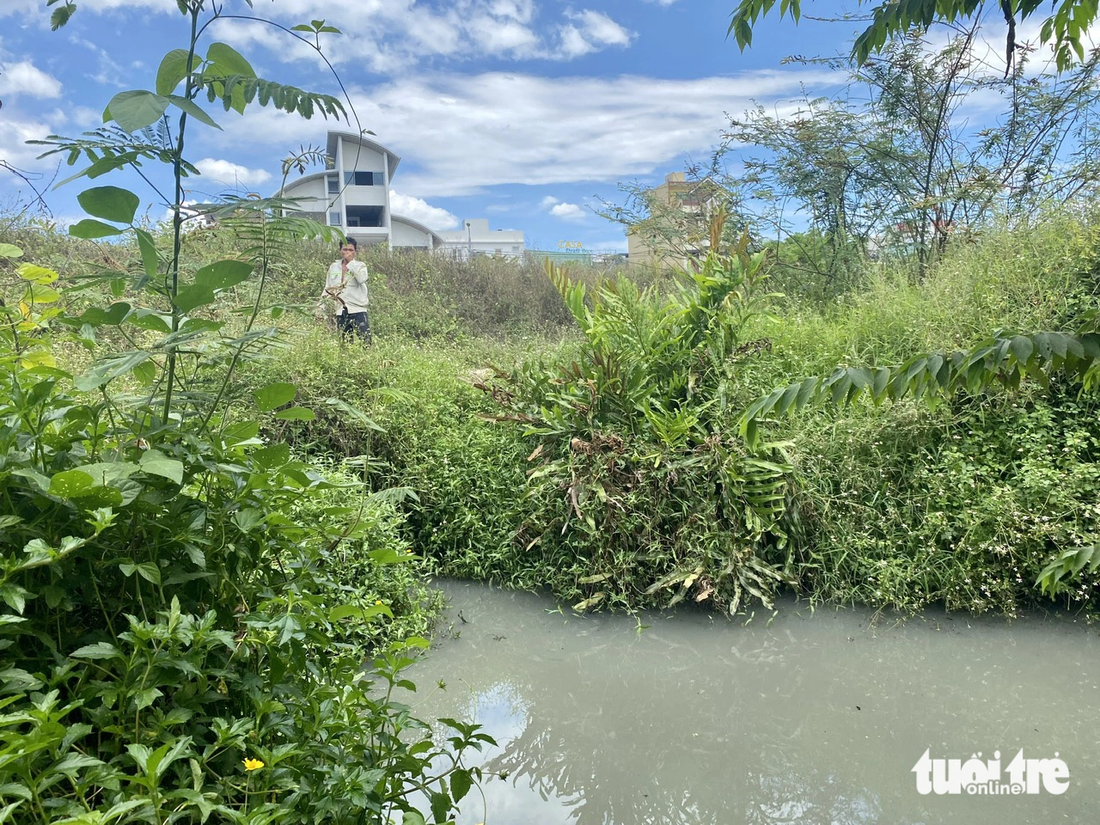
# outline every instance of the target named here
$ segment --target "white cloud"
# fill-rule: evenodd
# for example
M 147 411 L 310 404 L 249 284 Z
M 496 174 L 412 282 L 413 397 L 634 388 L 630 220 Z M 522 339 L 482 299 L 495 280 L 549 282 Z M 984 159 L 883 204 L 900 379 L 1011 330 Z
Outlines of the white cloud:
M 559 199 L 553 196 L 545 196 L 541 202 L 541 206 L 545 208 L 546 207 L 554 206 L 556 204 L 560 203 Z
M 4 117 L 0 117 L 0 158 L 6 161 L 13 166 L 23 169 L 39 169 L 55 166 L 60 155 L 44 161 L 36 161 L 36 157 L 51 147 L 25 145 L 27 140 L 43 139 L 54 131 L 50 124 L 34 119 L 21 119 L 8 111 L 5 106 Z
M 102 126 L 103 118 L 102 110 L 98 111 L 90 107 L 82 106 L 75 106 L 68 112 L 68 118 L 79 127 L 84 128 L 92 128 Z
M 561 219 L 569 221 L 581 221 L 587 219 L 588 213 L 581 206 L 571 203 L 560 203 L 550 208 L 550 214 Z
M 844 76 L 816 68 L 766 71 L 684 80 L 634 76 L 611 78 L 562 77 L 546 78 L 516 73 L 486 73 L 467 77 L 444 73 L 411 77 L 365 89 L 350 89 L 363 125 L 377 132 L 378 140 L 404 158 L 395 180 L 402 192 L 424 198 L 472 194 L 498 184 L 544 185 L 588 181 L 612 182 L 683 167 L 685 155 L 708 157 L 728 122 L 722 111 L 739 113 L 759 102 L 781 112 L 783 101 L 801 97 L 803 86 L 823 90 Z M 224 145 L 276 147 L 280 151 L 299 144 L 323 142 L 325 129 L 340 127 L 316 118 L 309 121 L 266 109 L 224 121 L 226 132 L 216 137 Z
M 579 12 L 566 11 L 566 16 L 575 23 L 559 27 L 559 51 L 555 56 L 562 59 L 570 59 L 594 52 L 608 46 L 629 46 L 636 34 L 625 29 L 606 15 L 592 10 L 583 10 Z
M 253 169 L 225 160 L 206 157 L 194 164 L 204 177 L 230 187 L 235 187 L 239 185 L 253 185 L 262 184 L 271 179 L 272 175 L 268 171 L 261 169 Z
M 392 210 L 395 215 L 407 217 L 437 231 L 457 228 L 459 224 L 459 218 L 445 209 L 432 206 L 422 199 L 403 195 L 395 190 L 390 191 L 390 201 Z
M 564 59 L 570 59 L 587 54 L 595 50 L 594 46 L 589 42 L 575 26 L 570 25 L 562 27 L 560 31 L 560 49 L 559 56 Z
M 3 0 L 0 4 L 0 18 L 11 15 L 32 15 L 39 18 L 44 22 L 48 22 L 49 17 L 49 13 L 43 12 L 44 4 L 43 0 Z
M 0 63 L 0 95 L 15 97 L 22 96 L 41 98 L 57 98 L 61 96 L 62 85 L 56 78 L 38 69 L 28 59 L 15 63 Z
M 421 0 L 282 0 L 261 12 L 284 25 L 322 18 L 342 31 L 342 35 L 322 34 L 321 47 L 333 64 L 342 69 L 353 67 L 393 76 L 401 75 L 423 62 L 442 57 L 458 60 L 491 57 L 518 60 L 543 59 L 569 59 L 613 46 L 628 46 L 634 36 L 604 13 L 590 10 L 566 11 L 556 20 L 540 10 L 533 0 L 455 0 L 449 3 L 426 3 Z M 240 49 L 260 47 L 282 60 L 305 60 L 324 67 L 315 50 L 265 25 L 238 20 L 221 21 L 213 35 Z M 78 13 L 151 4 L 172 5 L 165 0 L 106 0 L 98 6 Z M 253 62 L 263 62 L 260 56 L 252 53 Z
M 489 10 L 493 15 L 504 18 L 510 18 L 522 23 L 529 23 L 533 20 L 535 13 L 535 5 L 533 0 L 493 0 L 489 4 Z
M 100 13 L 129 9 L 140 9 L 154 12 L 180 14 L 174 3 L 167 3 L 162 0 L 98 0 L 93 4 L 78 3 L 78 15 L 91 12 Z M 18 15 L 25 16 L 29 22 L 48 26 L 52 11 L 46 8 L 45 0 L 0 0 L 0 18 L 10 15 Z
M 581 25 L 583 34 L 588 41 L 596 45 L 628 46 L 635 35 L 624 28 L 603 13 L 591 10 L 584 10 L 576 13 L 566 13 L 569 17 Z
M 752 106 L 754 101 L 770 102 L 801 94 L 803 82 L 814 88 L 837 79 L 831 72 L 813 70 L 744 73 L 736 76 L 675 80 L 636 76 L 612 78 L 559 77 L 547 78 L 516 74 L 490 73 L 462 78 L 440 75 L 408 79 L 353 94 L 363 122 L 378 133 L 379 139 L 413 162 L 417 168 L 400 172 L 402 190 L 425 197 L 473 193 L 483 186 L 516 183 L 535 185 L 582 181 L 615 181 L 650 173 L 668 166 L 682 167 L 684 154 L 707 155 L 717 143 L 727 120 L 722 111 L 739 112 Z
M 534 56 L 538 53 L 539 38 L 531 29 L 516 21 L 502 21 L 486 16 L 478 21 L 471 28 L 471 34 L 482 50 L 494 55 L 512 54 L 518 56 Z

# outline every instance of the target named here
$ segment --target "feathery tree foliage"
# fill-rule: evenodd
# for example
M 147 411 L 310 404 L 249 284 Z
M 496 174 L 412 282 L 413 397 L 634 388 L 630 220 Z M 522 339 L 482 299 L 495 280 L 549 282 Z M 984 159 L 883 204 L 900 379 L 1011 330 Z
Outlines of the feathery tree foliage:
M 889 40 L 903 34 L 913 28 L 926 29 L 936 22 L 950 23 L 978 17 L 987 5 L 980 0 L 908 0 L 904 2 L 883 2 L 872 8 L 870 25 L 855 39 L 851 52 L 851 60 L 861 65 L 867 62 L 873 52 L 880 51 Z M 1096 3 L 1091 0 L 1062 0 L 1052 4 L 1053 13 L 1045 19 L 1040 31 L 1040 43 L 1052 45 L 1059 70 L 1066 70 L 1076 59 L 1085 60 L 1085 48 L 1081 40 L 1097 13 Z M 732 13 L 727 35 L 733 35 L 741 51 L 751 45 L 754 26 L 776 6 L 776 0 L 741 0 Z M 1017 47 L 1015 26 L 1040 11 L 1043 4 L 1037 0 L 999 0 L 998 6 L 1006 24 L 1006 76 L 1012 65 Z M 802 12 L 802 0 L 780 0 L 779 12 L 781 19 L 789 14 L 797 24 Z

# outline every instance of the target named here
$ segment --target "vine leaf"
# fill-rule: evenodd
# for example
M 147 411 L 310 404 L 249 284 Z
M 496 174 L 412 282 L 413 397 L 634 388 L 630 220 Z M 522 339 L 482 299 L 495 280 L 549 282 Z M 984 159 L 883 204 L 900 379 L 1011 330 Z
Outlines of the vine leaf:
M 170 95 L 187 75 L 188 51 L 181 49 L 174 49 L 165 54 L 158 70 L 156 82 L 156 91 L 158 95 L 166 96 Z
M 142 90 L 132 90 L 116 94 L 108 104 L 104 114 L 104 122 L 114 120 L 125 132 L 132 133 L 151 125 L 162 117 L 170 102 L 166 97 Z
M 69 236 L 87 240 L 94 240 L 121 234 L 126 230 L 92 219 L 84 219 L 69 227 Z
M 86 190 L 78 195 L 77 199 L 81 206 L 89 215 L 116 223 L 131 224 L 140 203 L 139 197 L 128 190 L 112 186 L 104 186 Z

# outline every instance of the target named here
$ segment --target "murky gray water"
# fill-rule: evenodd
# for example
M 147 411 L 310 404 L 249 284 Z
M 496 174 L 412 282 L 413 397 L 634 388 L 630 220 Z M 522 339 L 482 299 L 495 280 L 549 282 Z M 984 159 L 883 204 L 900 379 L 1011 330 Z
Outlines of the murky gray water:
M 902 624 L 862 610 L 817 610 L 788 601 L 769 625 L 760 612 L 748 626 L 695 612 L 637 620 L 622 616 L 578 616 L 545 598 L 459 583 L 445 583 L 454 633 L 409 673 L 427 696 L 406 697 L 421 717 L 453 716 L 481 722 L 500 744 L 482 763 L 487 770 L 509 772 L 508 779 L 485 781 L 485 808 L 475 790 L 468 798 L 458 825 L 629 825 L 829 823 L 1004 823 L 1093 822 L 1100 818 L 1100 633 L 1078 621 L 1038 617 L 1011 622 L 931 612 Z M 1062 759 L 1071 773 L 1065 793 L 921 795 L 912 769 L 928 748 L 932 759 L 1002 758 L 997 785 L 1010 784 L 1009 764 L 1021 748 L 1025 759 Z M 442 678 L 448 690 L 430 690 Z

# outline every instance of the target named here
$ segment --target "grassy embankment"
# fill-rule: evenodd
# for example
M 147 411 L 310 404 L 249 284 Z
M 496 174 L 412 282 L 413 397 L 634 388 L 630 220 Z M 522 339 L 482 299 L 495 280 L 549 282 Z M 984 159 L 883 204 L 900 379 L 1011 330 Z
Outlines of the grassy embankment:
M 410 486 L 419 500 L 407 506 L 405 535 L 440 573 L 530 588 L 545 586 L 572 603 L 604 592 L 606 605 L 629 608 L 668 603 L 672 590 L 645 591 L 669 566 L 661 558 L 663 537 L 650 534 L 622 546 L 614 531 L 584 534 L 551 514 L 571 511 L 570 489 L 536 484 L 541 459 L 528 459 L 545 440 L 525 434 L 521 423 L 492 420 L 506 410 L 476 384 L 492 367 L 508 374 L 525 359 L 567 363 L 579 343 L 571 318 L 539 266 L 483 260 L 470 267 L 409 254 L 365 253 L 372 270 L 374 348 L 341 346 L 304 311 L 283 316 L 289 343 L 244 373 L 254 385 L 281 379 L 299 386 L 298 404 L 315 410 L 316 422 L 280 422 L 267 434 L 315 457 L 370 456 L 375 486 Z M 1100 531 L 1100 434 L 1095 426 L 1096 403 L 1069 384 L 963 397 L 932 407 L 922 402 L 819 409 L 768 426 L 769 437 L 790 442 L 784 452 L 793 466 L 781 529 L 789 541 L 758 540 L 756 552 L 813 599 L 913 609 L 935 602 L 960 610 L 1009 612 L 1046 603 L 1033 583 L 1056 552 L 1096 542 Z M 802 376 L 827 373 L 837 365 L 897 365 L 916 353 L 969 346 L 997 329 L 1020 331 L 1071 329 L 1097 302 L 1096 226 L 1054 215 L 1030 231 L 989 231 L 951 251 L 922 285 L 871 267 L 863 288 L 826 306 L 778 299 L 771 318 L 755 318 L 742 337 L 770 344 L 739 363 L 732 408 Z M 309 248 L 287 266 L 275 290 L 284 302 L 308 307 L 315 297 L 329 249 Z M 1095 609 L 1095 579 L 1081 575 L 1056 602 Z M 223 254 L 226 240 L 216 234 L 188 239 L 196 262 Z M 325 400 L 336 397 L 363 410 L 381 430 L 340 417 Z M 43 256 L 70 255 L 70 269 L 78 269 L 89 253 L 44 241 Z M 518 386 L 503 378 L 487 381 L 500 392 L 515 392 Z M 650 507 L 662 506 L 651 490 Z

